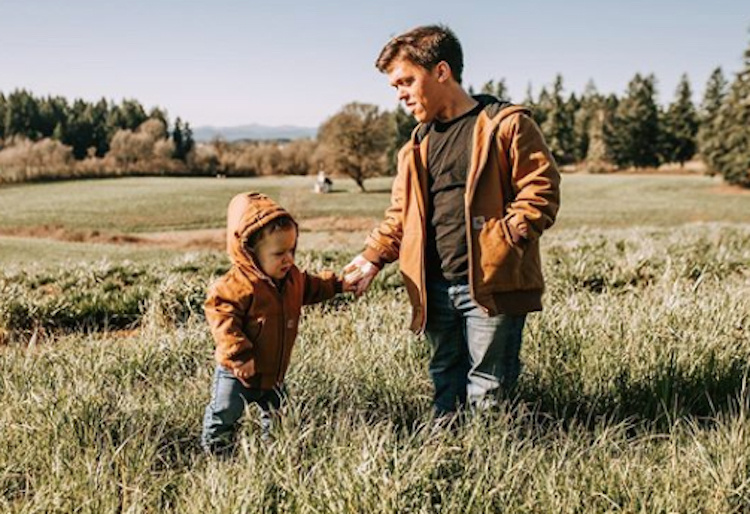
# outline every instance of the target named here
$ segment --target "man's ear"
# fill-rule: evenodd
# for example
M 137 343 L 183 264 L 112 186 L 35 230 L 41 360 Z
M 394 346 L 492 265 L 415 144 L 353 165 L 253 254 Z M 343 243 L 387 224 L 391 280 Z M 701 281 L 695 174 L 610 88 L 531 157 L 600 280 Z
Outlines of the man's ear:
M 439 82 L 445 82 L 452 77 L 452 71 L 449 64 L 445 61 L 440 61 L 435 68 L 437 78 Z

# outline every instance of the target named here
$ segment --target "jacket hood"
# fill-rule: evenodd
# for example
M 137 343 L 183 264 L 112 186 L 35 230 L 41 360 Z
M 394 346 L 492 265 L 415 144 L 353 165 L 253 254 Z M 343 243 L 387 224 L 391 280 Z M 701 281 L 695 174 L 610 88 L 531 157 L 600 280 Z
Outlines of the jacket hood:
M 252 271 L 257 274 L 263 274 L 251 253 L 245 249 L 245 244 L 249 237 L 260 230 L 273 220 L 282 216 L 290 216 L 288 212 L 266 195 L 254 191 L 237 195 L 230 202 L 227 215 L 227 250 L 233 264 Z

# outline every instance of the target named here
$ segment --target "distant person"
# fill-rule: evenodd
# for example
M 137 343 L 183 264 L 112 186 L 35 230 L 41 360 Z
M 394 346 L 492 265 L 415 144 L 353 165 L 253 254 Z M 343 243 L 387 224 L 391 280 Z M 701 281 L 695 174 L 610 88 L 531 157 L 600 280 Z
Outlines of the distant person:
M 543 280 L 538 237 L 553 224 L 558 210 L 560 173 L 542 135 L 527 109 L 487 95 L 471 96 L 461 86 L 463 59 L 461 45 L 452 31 L 444 26 L 422 26 L 391 39 L 380 52 L 375 66 L 386 75 L 398 98 L 420 123 L 398 155 L 398 171 L 392 187 L 391 203 L 381 224 L 367 238 L 364 252 L 344 268 L 348 278 L 357 284 L 357 294 L 363 293 L 384 264 L 398 260 L 413 309 L 412 330 L 425 333 L 434 351 L 428 368 L 434 385 L 434 411 L 439 421 L 451 421 L 455 412 L 466 404 L 479 409 L 495 406 L 501 393 L 514 387 L 520 372 L 519 356 L 526 313 L 542 310 Z
M 314 188 L 315 193 L 325 194 L 329 193 L 332 189 L 333 182 L 328 176 L 327 178 L 325 171 L 321 170 L 318 173 L 316 181 Z
M 207 452 L 219 453 L 231 448 L 237 424 L 247 404 L 256 404 L 260 409 L 261 438 L 269 441 L 273 413 L 280 408 L 284 395 L 284 380 L 296 338 L 302 306 L 326 300 L 348 288 L 332 272 L 325 272 L 318 276 L 300 271 L 294 264 L 298 233 L 297 224 L 285 210 L 268 197 L 258 193 L 236 195 L 229 204 L 227 228 L 228 251 L 232 261 L 232 268 L 211 287 L 205 305 L 205 312 L 216 346 L 215 356 L 217 363 L 214 375 L 210 402 L 205 410 L 202 445 Z

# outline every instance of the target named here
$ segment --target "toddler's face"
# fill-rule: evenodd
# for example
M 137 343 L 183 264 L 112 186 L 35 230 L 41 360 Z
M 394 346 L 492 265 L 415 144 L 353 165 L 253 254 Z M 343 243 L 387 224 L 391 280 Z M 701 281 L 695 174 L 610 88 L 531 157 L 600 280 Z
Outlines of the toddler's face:
M 256 248 L 256 257 L 261 268 L 269 277 L 279 280 L 284 278 L 294 264 L 294 259 L 297 241 L 297 231 L 293 228 L 274 231 L 276 232 L 265 235 L 258 244 Z

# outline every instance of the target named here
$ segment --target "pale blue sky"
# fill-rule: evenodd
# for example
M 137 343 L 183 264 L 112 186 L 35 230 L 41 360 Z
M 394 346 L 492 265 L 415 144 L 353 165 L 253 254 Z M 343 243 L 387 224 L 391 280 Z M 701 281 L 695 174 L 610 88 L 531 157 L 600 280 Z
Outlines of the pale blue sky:
M 592 78 L 600 91 L 622 93 L 635 72 L 656 73 L 661 101 L 670 101 L 681 73 L 688 73 L 698 101 L 711 70 L 721 65 L 728 77 L 739 70 L 750 36 L 750 0 L 733 0 L 523 1 L 424 0 L 363 2 L 328 0 L 311 1 L 149 0 L 0 0 L 0 92 L 24 87 L 39 95 L 53 94 L 94 100 L 103 96 L 118 101 L 125 97 L 139 99 L 146 107 L 165 106 L 171 118 L 181 116 L 193 125 L 288 124 L 314 127 L 349 101 L 372 102 L 389 109 L 396 106 L 395 95 L 372 64 L 387 38 L 417 25 L 438 22 L 450 25 L 462 41 L 465 57 L 464 83 L 478 87 L 488 79 L 504 77 L 514 100 L 522 101 L 529 81 L 536 91 L 562 72 L 567 91 L 582 91 L 587 81 Z

